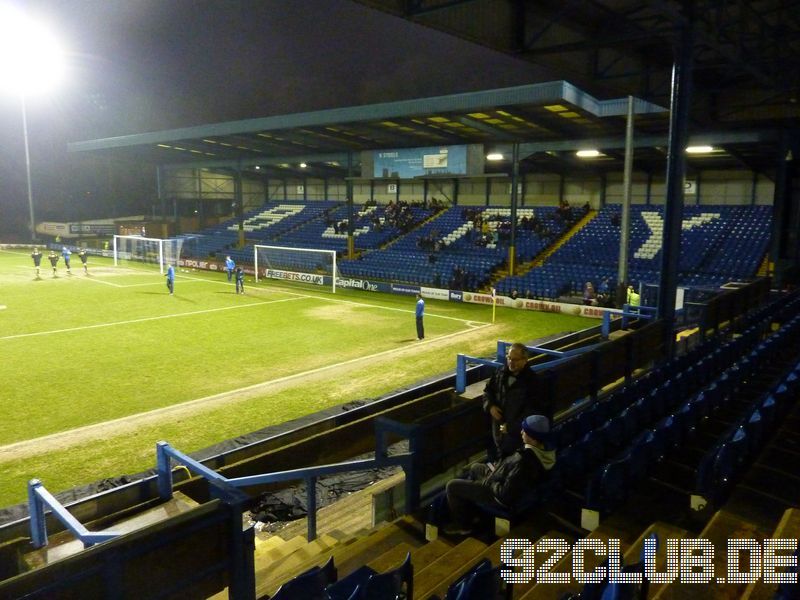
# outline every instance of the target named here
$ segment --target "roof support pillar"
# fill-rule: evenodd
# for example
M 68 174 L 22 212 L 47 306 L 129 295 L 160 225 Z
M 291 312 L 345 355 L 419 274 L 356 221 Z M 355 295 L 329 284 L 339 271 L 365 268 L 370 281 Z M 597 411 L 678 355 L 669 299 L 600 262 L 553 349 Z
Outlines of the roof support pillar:
M 515 275 L 516 263 L 516 234 L 518 193 L 519 167 L 519 143 L 515 142 L 512 146 L 512 163 L 511 186 L 511 198 L 510 219 L 511 223 L 509 253 L 508 263 L 509 267 L 508 271 L 510 276 Z
M 243 193 L 242 176 L 241 169 L 237 169 L 232 170 L 234 187 L 234 201 L 238 231 L 238 248 L 244 248 L 245 244 L 244 221 Z
M 620 227 L 621 231 L 619 253 L 617 284 L 617 306 L 624 304 L 628 275 L 629 247 L 630 243 L 630 209 L 632 194 L 632 179 L 634 124 L 634 96 L 628 96 L 624 165 L 623 188 L 623 199 L 621 213 Z
M 354 230 L 353 207 L 353 153 L 348 151 L 347 158 L 347 167 L 346 194 L 348 221 L 347 240 L 347 252 L 349 260 L 354 258 L 354 239 L 353 234 Z
M 689 109 L 691 97 L 691 79 L 693 48 L 693 35 L 691 21 L 683 24 L 675 51 L 676 55 L 672 73 L 670 110 L 669 141 L 667 160 L 660 285 L 658 301 L 658 317 L 664 320 L 664 340 L 666 356 L 673 357 L 675 348 L 674 335 L 675 304 L 681 239 L 681 228 L 684 200 L 685 149 L 688 136 Z

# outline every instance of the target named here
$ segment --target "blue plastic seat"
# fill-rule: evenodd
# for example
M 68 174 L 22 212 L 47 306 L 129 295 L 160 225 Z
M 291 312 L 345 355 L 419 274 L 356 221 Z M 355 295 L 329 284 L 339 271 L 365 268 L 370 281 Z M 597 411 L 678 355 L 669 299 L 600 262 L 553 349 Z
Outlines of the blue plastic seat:
M 364 582 L 359 584 L 347 600 L 396 600 L 402 593 L 407 598 L 413 598 L 413 566 L 411 562 L 411 557 L 409 551 L 404 562 L 396 568 L 386 572 L 373 574 Z
M 314 567 L 283 584 L 272 597 L 271 600 L 328 600 L 329 597 L 325 590 L 327 586 L 336 581 L 337 573 L 332 556 L 323 567 Z
M 501 588 L 500 566 L 494 567 L 488 559 L 484 559 L 449 587 L 445 600 L 482 600 L 496 598 Z

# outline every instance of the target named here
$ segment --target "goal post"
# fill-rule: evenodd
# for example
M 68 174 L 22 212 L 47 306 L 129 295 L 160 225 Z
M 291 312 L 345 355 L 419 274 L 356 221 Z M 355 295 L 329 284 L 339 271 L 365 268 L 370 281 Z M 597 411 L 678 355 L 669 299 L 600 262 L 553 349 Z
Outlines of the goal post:
M 255 281 L 258 282 L 260 278 L 266 278 L 307 283 L 323 286 L 329 286 L 334 294 L 336 290 L 336 280 L 340 276 L 337 265 L 337 252 L 332 250 L 261 245 L 254 245 L 254 259 Z
M 176 266 L 180 256 L 183 240 L 179 238 L 170 238 L 166 239 L 156 238 L 150 238 L 138 236 L 113 235 L 113 257 L 114 265 L 117 266 L 124 261 L 154 264 L 158 265 L 160 274 L 164 274 L 168 265 Z

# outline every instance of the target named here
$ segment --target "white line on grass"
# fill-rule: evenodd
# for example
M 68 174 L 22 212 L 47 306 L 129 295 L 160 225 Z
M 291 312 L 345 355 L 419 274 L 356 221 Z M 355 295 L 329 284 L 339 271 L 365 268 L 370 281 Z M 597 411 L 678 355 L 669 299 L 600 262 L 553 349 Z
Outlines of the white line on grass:
M 90 325 L 54 330 L 13 335 L 0 337 L 0 341 L 6 340 L 71 332 L 131 324 L 173 318 L 239 309 L 297 300 L 297 298 L 285 298 L 285 299 L 254 302 L 244 305 L 231 306 L 195 311 L 135 319 Z
M 3 454 L 29 449 L 36 451 L 43 445 L 57 442 L 61 439 L 72 439 L 118 425 L 124 425 L 135 428 L 150 422 L 163 422 L 164 415 L 174 412 L 180 413 L 195 406 L 206 405 L 212 406 L 256 392 L 268 392 L 277 385 L 318 374 L 326 371 L 340 369 L 357 363 L 408 351 L 408 345 L 400 348 L 393 348 L 372 354 L 358 357 L 294 374 L 205 397 L 115 419 L 0 446 L 0 460 Z M 413 343 L 415 347 L 438 343 L 443 340 L 469 333 L 473 333 L 478 329 L 491 326 L 487 323 L 470 330 L 463 330 Z M 93 439 L 100 437 L 99 432 L 86 437 Z
M 272 288 L 282 293 L 287 294 L 301 298 L 311 298 L 333 302 L 348 304 L 356 306 L 375 308 L 391 311 L 400 312 L 407 314 L 414 314 L 414 310 L 382 306 L 364 302 L 358 302 L 350 300 L 345 300 L 312 294 L 293 292 L 277 285 Z M 425 312 L 425 317 L 439 318 L 464 323 L 469 327 L 474 328 L 489 325 L 487 322 L 465 319 Z M 220 285 L 230 286 L 231 282 L 220 281 L 215 279 L 200 277 L 194 277 L 187 275 L 178 275 L 176 272 L 176 279 L 214 283 Z M 270 290 L 256 287 L 249 287 L 248 290 L 261 292 Z M 141 271 L 134 267 L 128 266 L 127 268 L 136 271 Z M 152 284 L 136 284 L 135 285 L 153 285 Z M 222 270 L 216 273 L 223 274 Z M 134 285 L 120 287 L 133 287 Z
M 382 306 L 363 302 L 334 298 L 312 294 L 293 292 L 279 286 L 274 286 L 274 289 L 282 293 L 304 298 L 311 298 L 347 304 L 364 307 L 376 308 L 384 310 L 400 312 L 408 314 L 414 314 L 415 310 Z M 425 312 L 425 317 L 431 317 L 457 321 L 465 324 L 470 327 L 490 325 L 486 322 L 478 321 Z M 183 279 L 192 279 L 199 281 L 217 283 L 221 285 L 230 285 L 229 283 L 208 279 L 185 276 L 184 274 Z M 261 292 L 270 291 L 269 288 L 265 289 L 257 287 L 250 287 L 247 289 Z

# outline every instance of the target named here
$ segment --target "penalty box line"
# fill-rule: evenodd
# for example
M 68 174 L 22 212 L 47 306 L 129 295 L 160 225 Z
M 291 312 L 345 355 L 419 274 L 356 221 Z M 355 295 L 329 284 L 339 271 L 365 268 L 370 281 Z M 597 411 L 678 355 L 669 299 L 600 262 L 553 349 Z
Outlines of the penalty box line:
M 63 329 L 12 335 L 0 337 L 0 341 L 30 337 L 72 332 L 95 329 L 152 321 L 225 311 L 260 306 L 297 300 L 297 298 L 285 298 L 285 299 L 254 302 L 244 305 L 240 305 L 180 313 L 120 321 L 107 323 L 103 323 Z
M 194 406 L 212 406 L 228 401 L 233 397 L 261 391 L 268 392 L 273 386 L 366 361 L 408 351 L 408 345 L 400 348 L 392 348 L 365 356 L 360 356 L 340 362 L 293 374 L 224 392 L 171 405 L 102 422 L 0 446 L 0 463 L 3 459 L 3 453 L 26 448 L 36 448 L 47 442 L 54 442 L 65 437 L 71 438 L 78 434 L 91 435 L 94 440 L 102 433 L 103 428 L 123 424 L 143 426 L 157 418 L 163 418 L 173 412 L 180 412 Z M 414 343 L 414 348 L 435 343 L 451 338 L 474 332 L 474 329 L 459 331 Z M 476 329 L 487 327 L 492 324 L 481 324 Z

